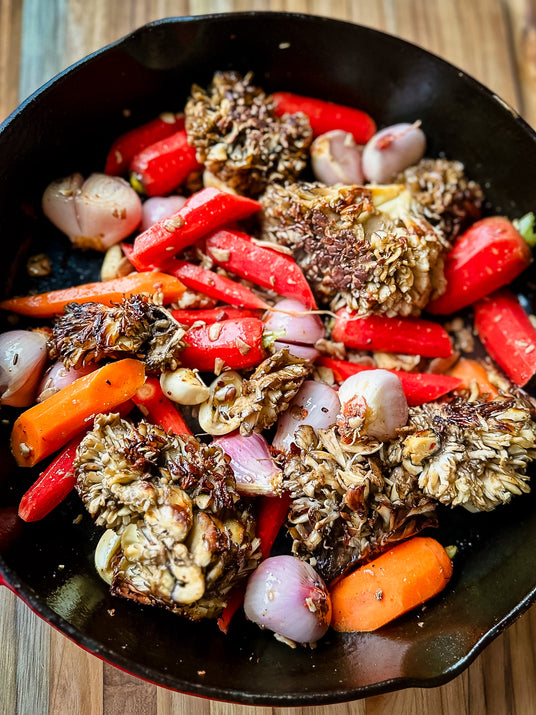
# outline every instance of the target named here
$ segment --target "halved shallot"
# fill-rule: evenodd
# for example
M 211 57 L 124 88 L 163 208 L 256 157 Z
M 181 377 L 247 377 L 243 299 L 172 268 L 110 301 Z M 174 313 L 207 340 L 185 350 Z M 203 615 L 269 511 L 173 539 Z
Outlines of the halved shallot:
M 0 403 L 16 407 L 26 407 L 32 404 L 47 361 L 47 338 L 43 333 L 25 330 L 13 330 L 0 335 Z
M 218 446 L 231 458 L 231 466 L 235 475 L 237 491 L 248 496 L 274 496 L 278 493 L 282 478 L 281 470 L 274 461 L 270 453 L 268 444 L 262 435 L 253 432 L 250 436 L 244 436 L 238 432 L 217 438 L 212 442 Z

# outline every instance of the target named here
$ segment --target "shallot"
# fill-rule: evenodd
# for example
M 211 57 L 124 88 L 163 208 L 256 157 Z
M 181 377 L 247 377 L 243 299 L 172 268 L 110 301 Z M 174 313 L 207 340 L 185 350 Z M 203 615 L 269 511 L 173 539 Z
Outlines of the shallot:
M 103 251 L 127 237 L 139 226 L 142 216 L 142 207 L 140 198 L 128 183 L 123 178 L 95 173 L 85 180 L 79 172 L 65 178 L 54 181 L 45 190 L 42 200 L 42 207 L 45 214 L 57 228 L 64 232 L 75 246 Z
M 393 439 L 396 435 L 396 430 L 404 426 L 408 419 L 408 404 L 399 378 L 391 372 L 381 369 L 375 369 L 358 373 L 346 379 L 341 385 L 339 391 L 339 397 L 342 409 L 342 416 L 348 427 L 381 440 Z
M 302 644 L 313 644 L 327 632 L 331 619 L 331 601 L 329 593 L 323 580 L 309 564 L 288 554 L 266 558 L 249 578 L 244 599 L 244 610 L 247 618 L 263 628 L 267 628 L 283 639 Z
M 413 124 L 404 123 L 396 124 L 385 128 L 376 133 L 365 146 L 362 157 L 363 174 L 369 182 L 381 184 L 389 183 L 395 179 L 396 175 L 417 162 L 423 157 L 426 146 L 426 138 L 417 121 Z
M 308 312 L 305 305 L 294 299 L 283 299 L 276 304 L 274 310 L 268 313 L 265 318 L 265 330 L 273 332 L 286 342 L 295 344 L 312 345 L 324 337 L 325 331 L 324 326 L 319 316 Z
M 308 345 L 300 345 L 278 341 L 274 341 L 274 351 L 277 351 L 287 349 L 290 355 L 307 361 L 312 362 L 320 355 L 319 351 L 315 348 Z
M 272 443 L 274 448 L 286 453 L 290 448 L 297 430 L 302 425 L 311 425 L 315 430 L 328 428 L 336 422 L 341 406 L 337 392 L 331 387 L 323 383 L 308 380 L 303 383 L 299 391 L 291 402 L 288 408 L 279 418 L 277 431 Z
M 351 133 L 337 129 L 328 132 L 317 137 L 312 144 L 310 152 L 313 171 L 317 179 L 328 186 L 339 184 L 363 184 L 363 177 L 361 152 Z
M 275 496 L 282 481 L 282 473 L 270 454 L 268 444 L 262 435 L 254 433 L 246 437 L 237 432 L 232 434 L 214 439 L 213 444 L 218 445 L 230 458 L 238 492 L 250 496 Z
M 177 195 L 172 195 L 164 197 L 156 196 L 149 198 L 143 203 L 142 210 L 142 221 L 140 231 L 143 232 L 156 223 L 161 220 L 169 217 L 184 206 L 186 202 L 186 197 Z
M 0 403 L 16 407 L 26 407 L 32 404 L 47 361 L 46 336 L 39 332 L 20 330 L 13 330 L 0 335 Z
M 67 368 L 60 362 L 56 362 L 46 372 L 39 386 L 38 393 L 37 402 L 41 402 L 73 382 L 80 377 L 88 374 L 96 369 L 97 365 L 90 365 L 76 369 L 74 368 Z

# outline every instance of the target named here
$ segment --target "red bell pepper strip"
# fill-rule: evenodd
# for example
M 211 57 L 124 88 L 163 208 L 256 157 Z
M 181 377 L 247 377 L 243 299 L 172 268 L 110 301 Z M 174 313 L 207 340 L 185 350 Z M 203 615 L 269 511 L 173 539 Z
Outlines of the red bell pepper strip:
M 253 317 L 260 318 L 262 311 L 253 309 L 240 308 L 228 305 L 222 305 L 214 308 L 202 309 L 179 309 L 170 311 L 174 318 L 183 325 L 190 326 L 199 321 L 206 323 L 208 325 L 225 320 L 239 319 L 246 317 Z
M 332 130 L 339 129 L 351 133 L 358 145 L 366 144 L 376 131 L 376 125 L 373 119 L 364 111 L 346 106 L 314 98 L 307 97 L 287 92 L 276 92 L 271 96 L 276 106 L 275 113 L 279 116 L 301 112 L 308 116 L 314 137 Z
M 144 148 L 133 157 L 129 167 L 131 184 L 136 191 L 151 196 L 162 196 L 168 194 L 183 183 L 192 172 L 202 167 L 197 160 L 195 148 L 189 145 L 186 130 L 181 130 Z
M 461 379 L 447 375 L 427 373 L 411 373 L 403 371 L 388 370 L 399 377 L 409 406 L 416 406 L 435 400 L 456 389 L 464 384 Z M 377 369 L 371 366 L 364 366 L 342 360 L 338 360 L 321 356 L 317 360 L 316 365 L 331 369 L 336 380 L 339 384 L 349 377 L 363 371 Z
M 75 486 L 76 480 L 73 469 L 77 448 L 85 435 L 84 431 L 71 440 L 41 474 L 38 479 L 22 497 L 18 511 L 20 518 L 27 522 L 37 521 L 43 518 L 62 502 Z
M 452 355 L 453 349 L 448 334 L 442 326 L 434 322 L 413 317 L 395 317 L 391 318 L 375 315 L 360 317 L 344 308 L 337 312 L 332 337 L 334 341 L 342 342 L 348 347 L 361 350 L 382 351 L 431 357 L 448 357 Z
M 225 366 L 237 370 L 255 367 L 267 356 L 263 343 L 263 331 L 264 325 L 259 318 L 244 318 L 232 320 L 226 320 L 207 326 L 202 326 L 191 328 L 184 334 L 184 340 L 188 345 L 180 353 L 181 364 L 185 367 L 196 368 L 200 371 L 211 372 L 215 370 L 215 360 L 221 359 Z
M 480 339 L 489 355 L 504 371 L 514 383 L 522 387 L 526 386 L 536 373 L 536 330 L 514 294 L 509 289 L 503 289 L 484 298 L 476 303 L 474 307 L 474 325 Z
M 266 310 L 271 307 L 258 297 L 248 288 L 228 278 L 183 260 L 173 259 L 165 264 L 165 271 L 176 277 L 182 276 L 181 280 L 187 287 L 219 300 L 225 301 L 236 307 Z
M 466 307 L 512 281 L 531 263 L 532 255 L 527 243 L 507 218 L 499 216 L 493 216 L 478 221 L 458 238 L 454 247 L 447 256 L 445 264 L 446 292 L 427 306 L 426 310 L 433 314 L 449 314 Z
M 156 118 L 123 134 L 114 141 L 107 156 L 104 173 L 110 175 L 120 175 L 126 172 L 133 156 L 146 147 L 184 128 L 184 115 L 167 112 L 161 114 Z
M 210 235 L 206 240 L 206 252 L 212 258 L 214 262 L 242 278 L 258 285 L 272 290 L 279 295 L 295 299 L 302 303 L 309 309 L 317 307 L 310 287 L 301 269 L 292 257 L 264 247 L 259 246 L 252 242 L 248 235 L 234 230 L 222 229 Z
M 159 380 L 153 377 L 147 377 L 145 382 L 138 390 L 132 399 L 141 411 L 153 424 L 161 426 L 165 431 L 171 431 L 175 434 L 180 435 L 193 434 L 173 402 L 166 397 L 162 391 Z
M 260 548 L 263 560 L 268 557 L 277 536 L 287 518 L 291 500 L 288 494 L 276 497 L 268 497 L 264 496 L 257 499 L 258 510 L 257 515 L 257 526 L 256 533 L 260 541 Z M 243 603 L 247 583 L 241 583 L 231 591 L 227 600 L 227 604 L 217 622 L 219 629 L 226 634 L 230 625 L 232 618 Z
M 261 208 L 260 203 L 255 200 L 221 191 L 214 188 L 205 188 L 191 196 L 183 207 L 169 218 L 161 220 L 136 237 L 133 250 L 133 258 L 146 268 L 162 265 L 175 254 L 206 235 L 227 224 L 250 216 Z

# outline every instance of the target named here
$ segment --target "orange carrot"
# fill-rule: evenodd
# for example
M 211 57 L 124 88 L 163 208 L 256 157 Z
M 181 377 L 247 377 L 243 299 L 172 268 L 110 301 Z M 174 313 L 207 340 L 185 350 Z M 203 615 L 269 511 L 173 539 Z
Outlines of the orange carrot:
M 131 398 L 143 383 L 145 378 L 144 364 L 137 360 L 127 358 L 104 366 L 89 374 L 80 378 L 42 402 L 35 405 L 21 414 L 14 424 L 11 439 L 12 452 L 19 466 L 33 466 L 42 459 L 64 446 L 70 439 L 89 426 L 94 415 L 103 412 L 109 412 Z
M 469 389 L 473 381 L 476 381 L 481 394 L 489 393 L 491 400 L 498 395 L 498 390 L 490 383 L 487 372 L 481 363 L 473 359 L 461 357 L 453 367 L 448 372 L 448 374 L 462 380 L 462 387 Z
M 344 632 L 359 631 L 372 631 L 379 628 L 438 594 L 447 584 L 452 574 L 452 564 L 445 550 L 436 540 L 429 537 L 415 537 L 396 546 L 373 561 L 362 566 L 336 583 L 331 592 L 333 614 L 331 626 L 336 630 Z
M 159 272 L 143 272 L 141 273 L 132 273 L 126 276 L 108 281 L 84 284 L 41 294 L 12 298 L 0 302 L 0 308 L 24 315 L 28 315 L 37 318 L 48 318 L 62 313 L 66 304 L 73 302 L 79 303 L 96 302 L 108 305 L 121 302 L 124 297 L 145 293 L 152 294 L 159 292 L 164 294 L 164 303 L 171 303 L 177 300 L 185 290 L 185 286 L 175 277 Z

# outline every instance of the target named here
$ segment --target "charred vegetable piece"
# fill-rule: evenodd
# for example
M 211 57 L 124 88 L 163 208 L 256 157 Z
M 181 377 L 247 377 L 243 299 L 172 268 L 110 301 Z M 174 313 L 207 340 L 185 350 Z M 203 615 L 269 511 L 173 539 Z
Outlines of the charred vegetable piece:
M 212 188 L 205 188 L 190 197 L 184 206 L 171 216 L 158 222 L 136 237 L 130 259 L 138 270 L 146 270 L 156 266 L 162 266 L 175 254 L 198 240 L 207 234 L 227 224 L 247 217 L 259 210 L 261 204 L 249 198 L 237 196 Z
M 473 510 L 489 511 L 501 504 L 508 503 L 512 497 L 529 491 L 527 466 L 536 456 L 536 427 L 529 403 L 519 396 L 503 395 L 491 400 L 480 398 L 470 403 L 463 397 L 456 397 L 451 402 L 431 403 L 411 409 L 406 434 L 393 442 L 388 451 L 386 464 L 399 479 L 412 484 L 424 494 L 446 505 L 462 505 Z
M 404 184 L 422 207 L 425 217 L 450 243 L 473 222 L 480 218 L 484 196 L 481 187 L 475 182 L 465 177 L 463 164 L 457 161 L 451 161 L 444 159 L 425 159 L 410 167 L 396 177 L 396 182 Z
M 87 427 L 87 422 L 93 415 L 112 410 L 131 398 L 144 381 L 145 377 L 144 365 L 139 361 L 128 358 L 107 364 L 90 374 L 80 378 L 42 402 L 25 411 L 19 416 L 14 424 L 11 437 L 11 446 L 13 454 L 19 466 L 32 466 L 62 447 L 71 439 Z
M 486 217 L 472 225 L 457 241 L 445 262 L 445 277 L 447 281 L 447 289 L 442 295 L 427 306 L 426 310 L 434 314 L 450 314 L 471 304 L 510 282 L 526 269 L 532 260 L 530 248 L 508 219 L 500 216 Z
M 142 294 L 153 296 L 158 295 L 162 298 L 164 303 L 170 303 L 175 301 L 184 293 L 185 287 L 177 278 L 160 272 L 149 272 L 145 273 L 133 273 L 118 279 L 108 281 L 91 283 L 53 291 L 41 294 L 13 298 L 0 302 L 0 308 L 24 315 L 28 315 L 37 318 L 50 318 L 62 313 L 67 304 L 95 302 L 111 306 L 130 296 Z
M 127 171 L 132 157 L 146 147 L 184 128 L 184 115 L 165 112 L 152 120 L 123 134 L 115 140 L 110 149 L 107 158 L 104 173 L 111 175 L 121 175 Z
M 374 315 L 363 317 L 351 313 L 346 309 L 341 309 L 337 314 L 332 334 L 333 340 L 344 343 L 348 347 L 361 350 L 381 351 L 406 354 L 416 354 L 425 357 L 448 357 L 452 355 L 453 351 L 449 336 L 445 329 L 440 325 L 431 321 L 413 317 L 388 317 Z
M 503 289 L 484 298 L 476 303 L 474 307 L 474 318 L 475 328 L 479 337 L 490 356 L 504 371 L 514 383 L 522 387 L 526 386 L 536 374 L 536 330 L 515 295 L 509 289 Z
M 185 109 L 186 124 L 189 140 L 196 150 L 198 159 L 215 178 L 240 194 L 256 197 L 271 183 L 294 181 L 306 165 L 312 136 L 308 120 L 303 114 L 295 114 L 281 119 L 275 115 L 275 104 L 260 88 L 253 85 L 251 72 L 243 77 L 235 72 L 219 72 L 214 75 L 211 85 L 206 91 L 194 84 Z
M 217 617 L 225 606 L 227 594 L 255 565 L 259 555 L 253 514 L 236 493 L 233 475 L 223 452 L 218 447 L 204 445 L 191 436 L 175 436 L 145 422 L 134 425 L 113 415 L 95 418 L 94 427 L 81 443 L 75 463 L 78 492 L 97 524 L 113 530 L 120 536 L 120 545 L 113 562 L 111 592 L 144 604 L 159 605 L 194 620 Z
M 311 287 L 319 304 L 329 303 L 333 311 L 345 304 L 360 314 L 418 315 L 432 296 L 438 295 L 444 290 L 443 261 L 448 245 L 423 217 L 421 208 L 402 185 L 378 187 L 343 186 L 327 187 L 314 183 L 302 183 L 282 187 L 271 185 L 262 198 L 264 209 L 262 219 L 263 238 L 291 248 Z
M 427 537 L 416 537 L 394 547 L 371 562 L 361 567 L 338 582 L 331 590 L 333 612 L 332 627 L 337 631 L 347 632 L 356 631 L 374 631 L 432 598 L 444 589 L 452 576 L 452 563 L 445 549 L 434 539 Z
M 339 129 L 351 133 L 357 144 L 365 144 L 374 134 L 376 130 L 376 123 L 365 111 L 318 99 L 299 95 L 288 92 L 276 92 L 271 96 L 276 106 L 276 113 L 280 116 L 302 113 L 308 117 L 314 135 L 317 136 L 329 131 Z
M 201 168 L 196 159 L 195 149 L 189 145 L 186 131 L 181 130 L 144 148 L 133 156 L 129 166 L 131 184 L 136 191 L 151 196 L 165 196 L 182 184 L 192 172 Z
M 120 304 L 110 307 L 97 303 L 71 303 L 66 306 L 64 316 L 57 318 L 53 328 L 53 335 L 49 343 L 49 354 L 52 359 L 60 359 L 66 367 L 77 368 L 109 358 L 127 354 L 144 360 L 147 370 L 151 371 L 177 368 L 180 353 L 186 345 L 183 339 L 185 328 L 178 323 L 166 309 L 138 295 L 123 300 Z
M 316 308 L 314 297 L 301 269 L 291 257 L 252 243 L 248 235 L 240 232 L 223 229 L 209 236 L 206 240 L 206 251 L 215 263 L 244 279 L 271 290 L 280 295 L 300 301 L 307 309 Z

